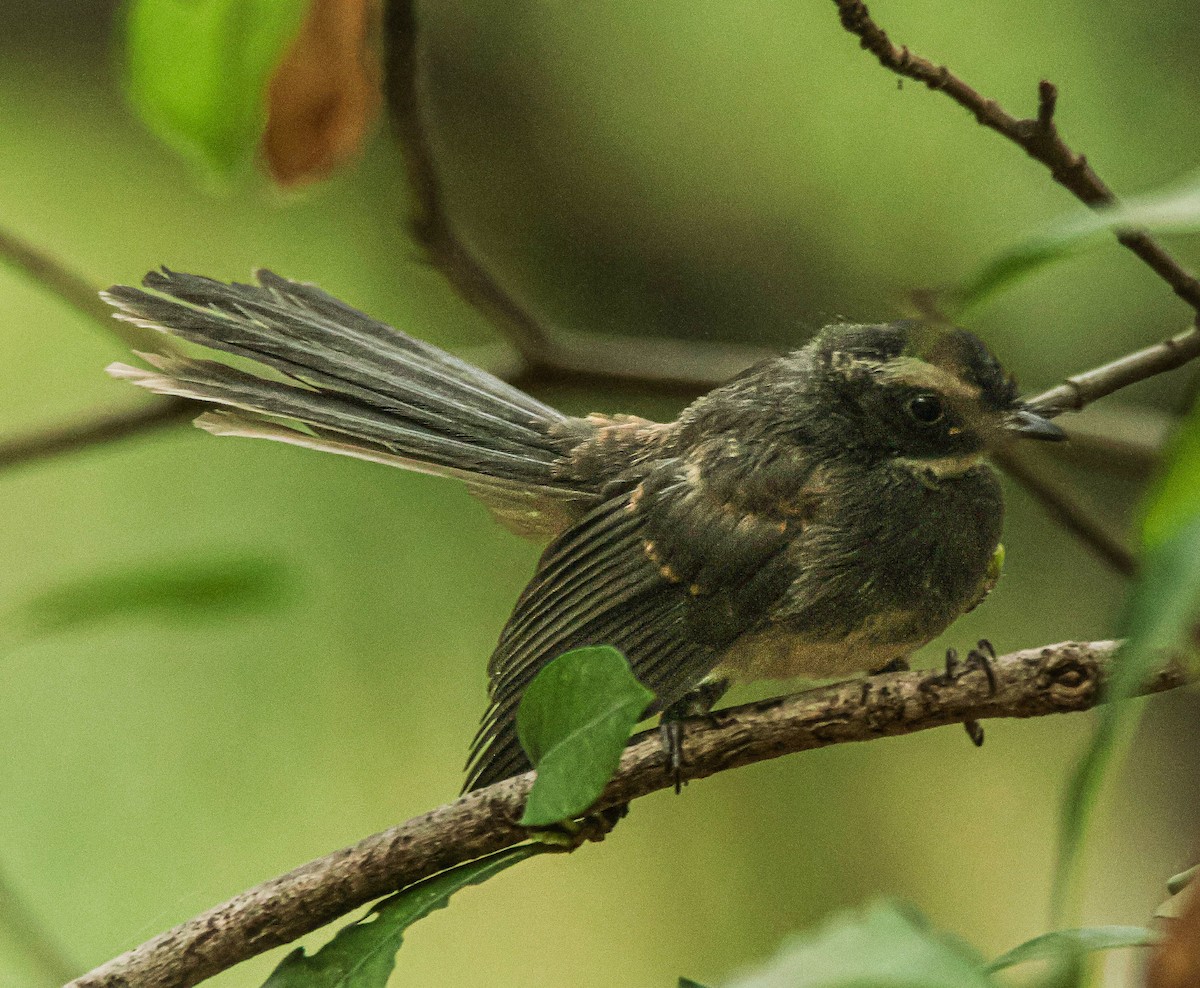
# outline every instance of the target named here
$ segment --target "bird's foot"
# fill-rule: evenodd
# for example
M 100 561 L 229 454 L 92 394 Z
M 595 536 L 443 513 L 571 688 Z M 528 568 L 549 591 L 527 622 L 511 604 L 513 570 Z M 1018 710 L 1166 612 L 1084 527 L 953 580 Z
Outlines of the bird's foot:
M 892 660 L 885 665 L 877 669 L 871 671 L 871 675 L 875 675 L 898 672 L 906 672 L 911 670 L 911 666 L 908 658 L 903 655 Z
M 957 650 L 949 647 L 946 653 L 945 672 L 941 680 L 948 685 L 955 682 L 959 677 L 980 668 L 987 678 L 990 696 L 997 692 L 997 680 L 992 663 L 996 658 L 995 649 L 987 639 L 980 639 L 975 647 L 969 651 L 965 660 L 960 662 Z M 984 729 L 976 719 L 969 719 L 963 722 L 966 733 L 976 747 L 982 746 L 984 739 Z
M 673 779 L 675 794 L 680 794 L 686 781 L 683 777 L 682 770 L 684 764 L 683 745 L 686 718 L 706 714 L 728 689 L 729 681 L 724 679 L 714 679 L 703 683 L 674 703 L 665 708 L 660 715 L 659 733 L 662 745 L 665 771 Z

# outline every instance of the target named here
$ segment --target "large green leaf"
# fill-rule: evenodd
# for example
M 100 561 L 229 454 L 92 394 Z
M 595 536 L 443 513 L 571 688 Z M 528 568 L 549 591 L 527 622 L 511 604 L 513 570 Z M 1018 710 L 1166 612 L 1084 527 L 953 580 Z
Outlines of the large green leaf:
M 996 988 L 996 984 L 986 972 L 984 959 L 961 941 L 934 930 L 914 910 L 895 903 L 881 901 L 860 912 L 847 912 L 831 918 L 822 928 L 785 946 L 775 958 L 761 969 L 731 982 L 726 988 Z
M 982 304 L 998 293 L 1051 263 L 1108 242 L 1110 233 L 1123 230 L 1194 233 L 1200 230 L 1200 173 L 1196 173 L 1177 184 L 1162 190 L 1127 199 L 1115 206 L 1082 213 L 1076 212 L 1060 218 L 1032 236 L 992 258 L 952 293 L 944 306 L 957 316 Z
M 162 140 L 217 173 L 227 173 L 253 156 L 265 122 L 265 94 L 270 75 L 301 25 L 310 0 L 133 0 L 129 7 L 126 28 L 127 89 L 140 115 Z
M 255 556 L 232 556 L 151 563 L 91 573 L 41 591 L 11 612 L 4 623 L 23 636 L 46 634 L 122 617 L 147 617 L 172 620 L 203 620 L 230 610 L 257 609 L 279 604 L 289 592 L 285 568 L 278 560 Z
M 1047 960 L 1056 961 L 1067 955 L 1131 947 L 1148 946 L 1155 944 L 1159 938 L 1156 933 L 1143 927 L 1108 926 L 1056 931 L 1039 936 L 1017 946 L 989 964 L 987 969 L 993 972 L 1031 961 Z
M 1129 591 L 1121 623 L 1126 642 L 1116 656 L 1114 672 L 1107 691 L 1110 702 L 1101 709 L 1094 737 L 1071 778 L 1063 804 L 1059 859 L 1055 883 L 1055 915 L 1061 920 L 1069 916 L 1076 888 L 1080 850 L 1105 772 L 1119 744 L 1132 727 L 1140 707 L 1126 702 L 1167 654 L 1184 650 L 1200 617 L 1200 413 L 1195 408 L 1176 434 L 1163 473 L 1147 503 L 1143 531 L 1144 553 L 1139 577 Z
M 595 802 L 616 770 L 631 732 L 655 696 L 637 681 L 623 655 L 611 646 L 579 648 L 556 658 L 540 671 L 522 697 L 517 716 L 518 737 L 538 773 L 520 822 L 527 826 L 545 826 L 581 815 Z
M 384 988 L 395 965 L 395 957 L 407 928 L 433 911 L 446 906 L 451 895 L 469 885 L 479 884 L 512 865 L 545 849 L 537 845 L 522 845 L 455 868 L 409 887 L 377 904 L 364 918 L 340 930 L 332 940 L 310 957 L 302 946 L 287 954 L 264 984 L 264 988 Z

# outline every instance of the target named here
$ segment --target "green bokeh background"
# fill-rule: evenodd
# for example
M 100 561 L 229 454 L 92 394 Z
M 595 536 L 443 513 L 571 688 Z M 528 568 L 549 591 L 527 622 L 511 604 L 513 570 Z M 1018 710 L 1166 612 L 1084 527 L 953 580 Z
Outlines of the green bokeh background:
M 485 658 L 536 557 L 453 484 L 272 444 L 228 441 L 180 428 L 0 475 L 0 608 L 64 579 L 105 568 L 248 551 L 283 560 L 295 592 L 276 609 L 178 625 L 132 618 L 23 645 L 0 658 L 0 869 L 82 970 L 255 883 L 451 798 L 484 697 Z M 556 326 L 792 345 L 832 318 L 890 318 L 905 287 L 947 282 L 1073 203 L 1037 166 L 941 97 L 887 75 L 839 28 L 833 4 L 802 1 L 443 2 L 423 4 L 428 102 L 454 217 L 500 278 Z M 1087 715 L 991 724 L 978 752 L 957 729 L 806 754 L 642 800 L 609 840 L 571 857 L 534 860 L 468 893 L 410 933 L 393 983 L 465 986 L 669 986 L 681 972 L 708 983 L 769 954 L 785 934 L 880 892 L 905 897 L 991 954 L 1044 929 L 1060 789 L 1090 727 Z M 134 280 L 157 263 L 232 279 L 259 265 L 314 282 L 408 331 L 465 353 L 496 346 L 494 334 L 420 259 L 406 232 L 406 194 L 395 150 L 382 128 L 355 171 L 296 198 L 244 186 L 213 191 L 130 116 L 113 56 L 115 5 L 97 0 L 32 5 L 0 1 L 0 224 L 56 252 L 100 284 Z M 872 7 L 896 39 L 950 66 L 1013 109 L 1031 113 L 1039 77 L 1059 83 L 1063 132 L 1119 191 L 1147 190 L 1197 166 L 1200 25 L 1189 2 L 1129 5 L 1003 0 L 984 5 L 886 1 Z M 1114 779 L 1091 847 L 1087 921 L 1143 923 L 1193 846 L 1199 786 L 1195 695 L 1154 700 L 1128 766 Z M 1116 247 L 1065 263 L 1007 295 L 974 325 L 1030 389 L 1183 327 L 1188 313 L 1143 267 Z M 1007 575 L 993 596 L 922 657 L 987 636 L 1001 649 L 1111 635 L 1122 584 L 1014 490 L 1006 533 Z M 27 281 L 0 267 L 0 427 L 6 435 L 139 398 L 101 372 L 122 347 Z M 670 417 L 678 405 L 645 395 L 560 391 L 541 395 L 571 411 L 620 410 Z M 1111 518 L 1128 519 L 1141 485 L 1079 472 L 1073 477 Z M 0 930 L 0 984 L 38 984 L 36 972 Z M 1186 384 L 1178 375 L 1125 393 L 1119 400 L 1169 405 Z M 261 984 L 278 952 L 219 976 L 222 988 Z M 1181 256 L 1200 263 L 1196 242 L 1179 242 Z

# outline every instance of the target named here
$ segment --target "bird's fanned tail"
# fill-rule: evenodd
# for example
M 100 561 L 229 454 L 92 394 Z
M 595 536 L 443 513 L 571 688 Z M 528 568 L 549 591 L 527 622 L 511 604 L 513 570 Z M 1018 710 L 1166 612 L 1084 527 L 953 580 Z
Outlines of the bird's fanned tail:
M 463 480 L 509 525 L 523 534 L 544 537 L 555 534 L 574 513 L 573 502 L 590 497 L 557 474 L 555 467 L 586 426 L 462 360 L 373 319 L 311 285 L 294 282 L 267 271 L 256 272 L 259 284 L 232 284 L 166 270 L 146 275 L 143 289 L 117 285 L 104 294 L 120 318 L 216 350 L 255 361 L 278 374 L 249 373 L 214 361 L 146 355 L 154 370 L 114 363 L 109 372 L 153 391 L 208 402 L 228 410 L 204 415 L 197 423 L 213 433 L 271 439 Z

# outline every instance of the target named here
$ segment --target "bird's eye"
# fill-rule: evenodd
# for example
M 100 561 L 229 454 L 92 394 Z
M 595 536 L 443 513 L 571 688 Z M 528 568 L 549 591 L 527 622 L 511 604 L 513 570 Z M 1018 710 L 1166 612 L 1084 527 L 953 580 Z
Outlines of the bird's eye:
M 944 406 L 941 398 L 933 394 L 921 394 L 912 399 L 907 406 L 908 413 L 917 421 L 924 424 L 933 424 L 941 420 L 944 415 Z

